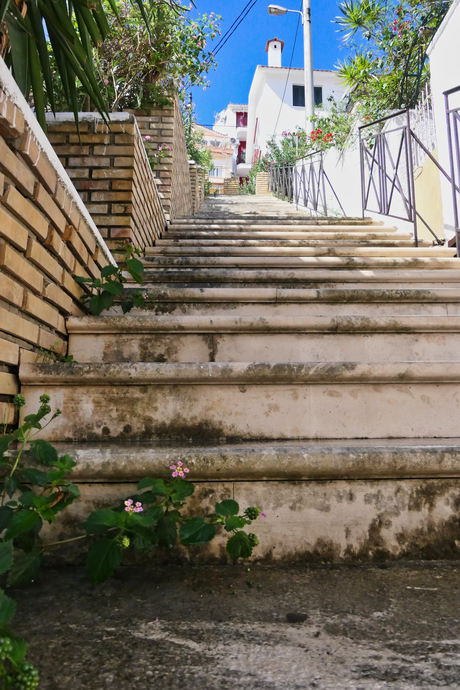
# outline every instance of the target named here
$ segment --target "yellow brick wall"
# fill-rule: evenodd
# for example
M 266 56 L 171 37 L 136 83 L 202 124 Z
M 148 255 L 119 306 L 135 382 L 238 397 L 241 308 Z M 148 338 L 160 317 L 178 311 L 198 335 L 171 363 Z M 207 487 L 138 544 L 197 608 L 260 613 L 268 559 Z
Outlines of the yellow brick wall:
M 34 118 L 32 113 L 24 114 L 0 87 L 0 423 L 13 424 L 16 420 L 11 398 L 19 391 L 17 373 L 20 360 L 33 362 L 43 349 L 48 350 L 54 346 L 57 352 L 65 354 L 67 347 L 66 316 L 85 313 L 80 300 L 82 289 L 74 280 L 74 276 L 90 274 L 95 277 L 100 276 L 100 269 L 108 263 L 84 216 L 77 207 L 77 192 L 64 185 L 58 171 L 31 130 L 26 117 Z
M 132 242 L 143 249 L 153 244 L 165 227 L 166 219 L 161 200 L 143 144 L 138 125 L 134 116 L 128 114 L 125 120 L 112 122 L 109 129 L 102 121 L 92 117 L 90 121 L 80 118 L 81 142 L 78 137 L 76 126 L 73 121 L 48 120 L 49 139 L 67 171 L 107 245 L 113 252 L 120 242 Z M 68 240 L 78 254 L 77 246 L 71 236 Z

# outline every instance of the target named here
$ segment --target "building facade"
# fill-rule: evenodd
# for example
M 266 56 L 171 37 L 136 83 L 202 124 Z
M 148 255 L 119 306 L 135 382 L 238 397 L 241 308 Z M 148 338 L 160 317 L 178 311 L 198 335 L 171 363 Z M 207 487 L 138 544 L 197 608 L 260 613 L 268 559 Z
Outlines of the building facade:
M 205 147 L 211 150 L 214 165 L 209 174 L 210 188 L 210 193 L 223 193 L 224 185 L 224 180 L 236 174 L 238 147 L 235 138 L 218 132 L 200 125 L 195 125 L 195 129 L 203 134 L 203 143 Z
M 237 171 L 238 176 L 246 176 L 255 161 L 266 153 L 268 141 L 274 137 L 278 139 L 283 131 L 294 131 L 296 127 L 305 128 L 305 109 L 304 70 L 300 68 L 290 68 L 281 66 L 284 42 L 276 37 L 267 42 L 266 49 L 268 60 L 268 66 L 257 65 L 249 94 L 248 109 L 246 164 L 238 166 Z M 315 105 L 320 113 L 330 107 L 330 98 L 340 102 L 347 94 L 347 88 L 341 84 L 338 72 L 331 70 L 313 70 Z

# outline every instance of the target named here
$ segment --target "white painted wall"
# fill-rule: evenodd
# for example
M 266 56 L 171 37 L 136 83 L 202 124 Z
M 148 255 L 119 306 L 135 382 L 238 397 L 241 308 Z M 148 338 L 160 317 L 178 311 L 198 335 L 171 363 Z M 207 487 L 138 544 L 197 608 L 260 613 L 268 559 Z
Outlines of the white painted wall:
M 428 51 L 430 61 L 431 87 L 433 99 L 439 159 L 441 166 L 450 173 L 445 106 L 443 92 L 460 85 L 460 0 L 455 0 L 432 41 Z M 448 239 L 454 235 L 454 222 L 452 198 L 452 190 L 447 180 L 441 174 L 441 189 L 445 231 Z M 451 97 L 451 107 L 460 107 L 460 92 Z
M 248 104 L 249 108 L 248 120 L 247 161 L 252 163 L 255 148 L 259 148 L 264 156 L 266 152 L 267 142 L 274 136 L 280 139 L 282 131 L 294 131 L 298 127 L 305 128 L 305 107 L 293 106 L 293 85 L 304 86 L 304 69 L 290 69 L 258 66 L 255 73 L 250 92 Z M 346 95 L 346 88 L 340 84 L 337 72 L 314 70 L 314 86 L 321 86 L 323 90 L 323 102 L 327 110 L 327 99 L 331 96 L 339 102 Z

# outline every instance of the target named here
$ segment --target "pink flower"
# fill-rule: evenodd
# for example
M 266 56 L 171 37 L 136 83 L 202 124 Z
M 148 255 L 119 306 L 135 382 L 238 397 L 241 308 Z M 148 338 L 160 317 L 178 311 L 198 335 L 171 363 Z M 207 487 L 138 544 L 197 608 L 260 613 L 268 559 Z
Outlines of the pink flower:
M 262 517 L 266 517 L 266 514 L 262 513 L 261 514 Z
M 131 506 L 133 504 L 133 500 L 129 499 L 125 501 L 125 505 L 127 506 Z
M 191 472 L 190 471 L 189 468 L 184 468 L 184 472 L 187 473 Z
M 136 506 L 134 509 L 134 512 L 137 513 L 143 512 L 143 508 L 141 504 L 137 505 Z
M 107 85 L 108 85 L 109 81 L 108 79 L 104 79 L 104 84 Z
M 146 135 L 144 138 L 144 139 L 149 141 L 151 138 L 149 135 Z
M 176 471 L 175 470 L 172 474 L 172 478 L 173 476 L 174 478 L 178 476 L 178 472 Z
M 178 467 L 180 467 L 184 464 L 180 461 L 176 464 L 178 464 Z
M 182 478 L 185 476 L 183 471 L 182 470 L 178 472 L 179 476 Z
M 171 465 L 170 468 L 172 470 L 176 470 L 176 465 Z

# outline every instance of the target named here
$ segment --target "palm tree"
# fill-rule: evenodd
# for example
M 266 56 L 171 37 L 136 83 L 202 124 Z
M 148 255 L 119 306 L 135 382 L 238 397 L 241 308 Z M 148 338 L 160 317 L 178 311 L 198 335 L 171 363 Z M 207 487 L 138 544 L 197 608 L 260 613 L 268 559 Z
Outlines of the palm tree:
M 77 78 L 81 84 L 86 95 L 104 118 L 108 118 L 108 110 L 97 81 L 93 65 L 93 50 L 103 42 L 109 31 L 106 10 L 111 11 L 118 17 L 117 0 L 109 0 L 105 8 L 101 0 L 0 0 L 0 57 L 4 58 L 24 96 L 28 99 L 32 90 L 37 119 L 46 132 L 45 110 L 48 102 L 51 109 L 55 113 L 55 104 L 51 58 L 53 54 L 58 76 L 61 81 L 66 99 L 78 124 Z M 145 6 L 143 0 L 135 0 L 145 22 L 149 28 L 149 5 Z M 164 3 L 182 9 L 177 0 L 149 0 L 150 7 Z

